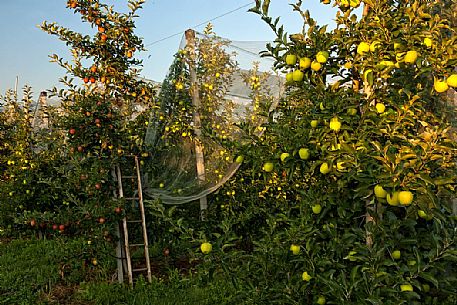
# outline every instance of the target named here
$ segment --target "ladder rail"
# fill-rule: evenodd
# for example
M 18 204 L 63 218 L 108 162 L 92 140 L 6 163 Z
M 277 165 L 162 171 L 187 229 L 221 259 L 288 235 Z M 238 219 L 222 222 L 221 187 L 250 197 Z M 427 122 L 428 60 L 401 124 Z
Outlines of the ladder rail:
M 151 284 L 152 278 L 150 262 L 149 251 L 148 234 L 147 234 L 145 214 L 144 207 L 143 197 L 143 193 L 141 177 L 140 168 L 140 164 L 137 156 L 135 156 L 135 163 L 138 182 L 138 191 L 139 205 L 141 217 L 143 233 L 144 245 L 144 254 L 146 262 L 147 274 L 148 280 Z
M 133 273 L 140 271 L 147 271 L 147 277 L 149 282 L 152 283 L 152 276 L 149 252 L 149 243 L 146 225 L 146 221 L 143 197 L 143 192 L 140 168 L 140 164 L 138 156 L 134 156 L 135 170 L 134 176 L 123 176 L 119 165 L 116 165 L 115 169 L 118 182 L 118 197 L 128 200 L 138 200 L 138 206 L 141 219 L 137 220 L 128 220 L 126 215 L 122 220 L 122 223 L 124 239 L 124 243 L 125 261 L 126 259 L 128 277 L 130 286 L 133 287 Z M 135 222 L 141 223 L 143 238 L 143 247 L 146 266 L 145 268 L 138 268 L 134 269 L 132 265 L 132 259 L 130 251 L 130 248 L 134 246 L 139 246 L 139 244 L 131 245 L 129 244 L 128 223 Z M 136 178 L 131 181 L 133 185 L 136 181 L 138 195 L 131 198 L 124 197 L 124 187 L 122 181 L 125 178 Z
M 132 268 L 130 252 L 129 245 L 129 237 L 128 235 L 127 220 L 125 216 L 122 220 L 123 233 L 124 237 L 124 248 L 126 256 L 127 270 L 129 282 L 130 285 L 133 286 L 133 268 Z M 124 198 L 124 195 L 122 181 L 122 176 L 121 171 L 119 165 L 116 165 L 116 170 L 118 178 L 118 182 L 119 196 L 120 198 Z

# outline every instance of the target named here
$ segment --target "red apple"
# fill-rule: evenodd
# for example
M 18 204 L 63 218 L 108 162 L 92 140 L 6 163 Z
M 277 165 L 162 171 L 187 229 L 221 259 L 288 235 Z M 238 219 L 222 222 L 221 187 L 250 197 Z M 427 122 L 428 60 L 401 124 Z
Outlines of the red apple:
M 122 212 L 122 208 L 121 207 L 117 207 L 114 209 L 115 213 L 120 214 Z
M 59 229 L 60 231 L 64 231 L 65 230 L 65 226 L 66 225 L 63 224 L 59 225 Z
M 52 227 L 53 230 L 57 230 L 58 229 L 58 225 L 57 224 L 53 224 Z
M 36 221 L 33 219 L 30 221 L 30 225 L 33 227 L 36 225 Z
M 104 224 L 106 220 L 104 219 L 106 218 L 100 217 L 98 220 L 98 221 L 100 224 Z
M 83 152 L 84 148 L 82 146 L 78 146 L 77 148 L 78 152 Z
M 70 134 L 73 135 L 77 132 L 76 131 L 74 128 L 71 128 L 69 131 Z
M 100 183 L 96 183 L 95 186 L 96 189 L 99 190 L 101 189 L 101 184 Z

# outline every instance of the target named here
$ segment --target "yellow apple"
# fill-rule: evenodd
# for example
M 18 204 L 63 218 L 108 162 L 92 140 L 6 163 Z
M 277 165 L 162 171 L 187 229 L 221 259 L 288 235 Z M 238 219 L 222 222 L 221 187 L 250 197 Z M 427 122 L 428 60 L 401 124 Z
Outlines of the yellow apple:
M 413 290 L 413 286 L 410 284 L 404 284 L 400 285 L 400 290 L 403 292 L 412 292 Z
M 313 61 L 311 64 L 311 66 L 310 66 L 312 70 L 317 72 L 318 71 L 321 69 L 321 64 L 318 62 L 317 61 Z
M 281 161 L 283 162 L 291 155 L 288 153 L 282 153 L 280 156 Z
M 330 124 L 329 126 L 331 130 L 333 130 L 337 132 L 340 130 L 342 124 L 341 123 L 338 119 L 338 118 L 335 117 L 331 119 Z
M 357 53 L 362 56 L 366 54 L 370 49 L 370 44 L 369 44 L 366 42 L 362 42 L 358 45 L 357 49 Z
M 287 56 L 286 54 L 286 58 L 285 60 L 287 65 L 291 66 L 295 65 L 297 60 L 297 56 L 292 54 L 288 54 Z
M 413 200 L 413 196 L 412 192 L 408 191 L 400 191 L 398 195 L 398 200 L 400 204 L 405 205 L 409 205 L 411 204 Z
M 449 88 L 447 82 L 438 80 L 435 80 L 434 83 L 434 88 L 436 92 L 441 93 L 442 93 L 448 90 Z
M 404 62 L 408 64 L 414 64 L 417 60 L 418 56 L 418 52 L 414 50 L 410 51 L 407 51 L 406 55 L 404 57 Z
M 304 76 L 304 73 L 300 70 L 296 69 L 298 70 L 293 71 L 293 76 L 292 74 L 293 81 L 299 82 L 303 80 Z
M 326 51 L 321 51 L 317 53 L 316 58 L 317 62 L 322 63 L 323 63 L 327 62 L 329 55 L 330 54 Z
M 311 65 L 311 59 L 306 57 L 302 58 L 300 58 L 299 65 L 300 69 L 308 69 Z
M 426 47 L 430 48 L 432 46 L 433 42 L 431 38 L 427 37 L 425 37 L 423 42 Z
M 383 103 L 377 103 L 375 107 L 376 107 L 377 112 L 381 114 L 382 113 L 384 113 L 386 107 L 385 106 Z
M 202 243 L 200 247 L 201 251 L 203 254 L 207 254 L 211 252 L 212 250 L 212 245 L 210 243 L 206 242 L 204 243 Z
M 308 282 L 313 278 L 308 274 L 309 273 L 305 271 L 305 272 L 302 273 L 302 279 L 307 282 Z
M 300 246 L 298 245 L 292 244 L 290 247 L 290 251 L 292 251 L 293 255 L 298 255 L 300 252 Z
M 381 185 L 376 185 L 374 188 L 374 192 L 376 197 L 381 198 L 386 198 L 387 194 L 387 193 Z
M 263 166 L 263 170 L 266 172 L 270 172 L 272 171 L 274 167 L 273 163 L 269 162 L 266 162 Z
M 320 168 L 320 172 L 323 174 L 328 174 L 330 172 L 330 168 L 327 162 L 325 162 L 321 164 Z
M 457 74 L 453 74 L 449 76 L 446 80 L 447 85 L 451 87 L 456 88 L 457 86 Z
M 300 159 L 305 160 L 309 159 L 310 156 L 309 149 L 305 148 L 301 148 L 299 151 L 299 155 Z
M 399 204 L 398 196 L 398 192 L 394 192 L 394 194 L 393 192 L 391 196 L 391 194 L 387 194 L 386 198 L 389 205 L 396 206 Z

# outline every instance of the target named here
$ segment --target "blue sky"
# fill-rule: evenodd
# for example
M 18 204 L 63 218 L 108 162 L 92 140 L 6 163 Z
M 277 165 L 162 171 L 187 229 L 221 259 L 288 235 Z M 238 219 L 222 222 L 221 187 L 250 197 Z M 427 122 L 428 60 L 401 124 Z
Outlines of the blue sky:
M 91 32 L 89 24 L 83 24 L 78 16 L 66 8 L 66 0 L 0 0 L 0 37 L 2 42 L 0 46 L 0 94 L 4 94 L 7 89 L 14 87 L 16 76 L 19 76 L 19 89 L 26 84 L 31 85 L 36 97 L 41 90 L 49 89 L 58 84 L 58 79 L 64 75 L 64 70 L 55 64 L 49 62 L 48 56 L 53 53 L 66 56 L 69 49 L 56 37 L 43 32 L 37 26 L 43 21 L 55 22 L 80 32 Z M 178 35 L 164 41 L 150 45 L 156 41 L 187 29 L 254 1 L 250 0 L 147 0 L 137 21 L 137 33 L 143 38 L 148 50 L 140 56 L 144 59 L 142 76 L 158 81 L 163 79 L 183 36 Z M 217 35 L 239 41 L 265 41 L 275 39 L 271 29 L 255 14 L 247 12 L 249 6 L 213 21 L 214 29 Z M 270 12 L 272 16 L 280 16 L 288 33 L 300 32 L 302 26 L 301 17 L 288 5 L 296 1 L 284 0 L 272 0 Z M 305 0 L 303 5 L 320 24 L 331 24 L 335 14 L 335 9 L 322 4 L 317 0 Z M 121 10 L 125 10 L 127 0 L 108 0 L 104 2 L 115 4 Z M 200 26 L 196 30 L 201 32 L 205 26 Z

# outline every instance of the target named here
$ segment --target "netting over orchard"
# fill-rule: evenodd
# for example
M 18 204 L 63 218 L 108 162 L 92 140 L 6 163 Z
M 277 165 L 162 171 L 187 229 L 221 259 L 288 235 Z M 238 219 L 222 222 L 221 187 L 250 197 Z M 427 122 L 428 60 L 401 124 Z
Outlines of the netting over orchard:
M 145 140 L 150 149 L 152 158 L 145 167 L 145 194 L 149 197 L 159 199 L 166 204 L 182 204 L 201 199 L 216 190 L 233 176 L 242 161 L 242 156 L 236 156 L 232 149 L 237 144 L 247 140 L 241 131 L 242 126 L 254 129 L 258 134 L 262 132 L 262 125 L 271 109 L 275 107 L 284 90 L 284 78 L 272 71 L 274 59 L 259 56 L 267 42 L 260 41 L 233 41 L 215 36 L 211 30 L 195 34 L 195 39 L 190 42 L 189 37 L 183 36 L 178 52 L 160 89 L 158 106 L 151 116 Z

